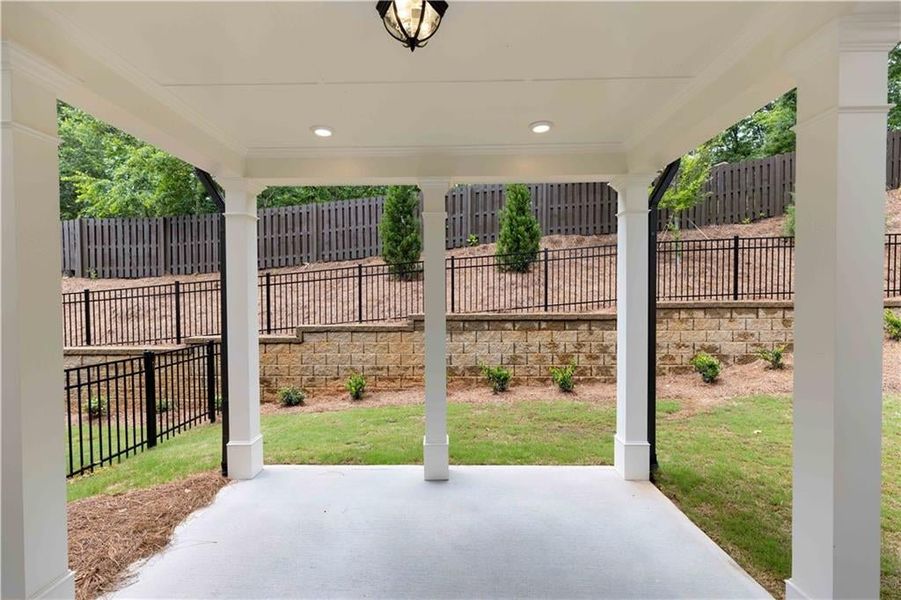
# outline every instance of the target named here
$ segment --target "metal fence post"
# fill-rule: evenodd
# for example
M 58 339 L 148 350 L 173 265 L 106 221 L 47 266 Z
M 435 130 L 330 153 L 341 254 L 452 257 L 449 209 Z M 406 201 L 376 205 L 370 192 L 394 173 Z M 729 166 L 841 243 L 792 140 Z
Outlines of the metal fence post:
M 216 394 L 215 351 L 215 341 L 208 341 L 206 345 L 206 380 L 207 408 L 209 421 L 213 424 L 216 420 Z
M 266 333 L 270 335 L 272 331 L 271 308 L 271 274 L 267 272 L 265 275 L 265 299 L 266 327 Z
M 363 266 L 359 263 L 357 266 L 357 321 L 362 323 L 363 319 Z
M 84 307 L 83 319 L 84 331 L 84 341 L 86 346 L 92 345 L 92 332 L 91 334 L 92 327 L 91 320 L 90 297 L 90 289 L 85 289 L 83 293 Z
M 740 239 L 738 235 L 733 236 L 733 300 L 738 300 L 739 296 L 739 249 Z
M 450 260 L 450 312 L 453 313 L 455 312 L 455 257 L 451 255 Z
M 543 308 L 546 313 L 549 307 L 549 263 L 548 258 L 549 252 L 546 247 L 543 251 L 544 280 Z
M 180 345 L 182 341 L 181 294 L 181 286 L 179 281 L 174 282 L 175 323 L 175 331 L 176 343 Z
M 157 417 L 156 394 L 155 369 L 155 354 L 151 351 L 146 351 L 143 356 L 144 360 L 145 400 L 145 415 L 146 437 L 147 449 L 157 446 Z

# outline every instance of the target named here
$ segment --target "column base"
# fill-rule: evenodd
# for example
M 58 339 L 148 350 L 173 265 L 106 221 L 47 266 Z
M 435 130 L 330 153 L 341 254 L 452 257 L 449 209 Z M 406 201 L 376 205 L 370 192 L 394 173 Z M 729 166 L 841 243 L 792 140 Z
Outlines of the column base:
M 66 599 L 75 597 L 75 571 L 67 570 L 66 574 L 55 581 L 49 584 L 31 596 L 31 598 L 40 599 Z
M 625 442 L 617 435 L 614 439 L 614 467 L 624 480 L 649 481 L 650 446 L 648 442 Z
M 262 470 L 263 464 L 262 434 L 258 436 L 249 442 L 239 441 L 230 441 L 227 445 L 228 473 L 229 479 L 243 480 L 252 479 Z
M 786 600 L 808 600 L 812 597 L 805 593 L 793 583 L 791 579 L 785 580 L 786 588 L 786 592 L 785 596 Z
M 424 477 L 426 481 L 445 481 L 449 479 L 449 438 L 446 437 L 444 443 L 429 443 L 424 436 L 423 442 L 424 458 Z

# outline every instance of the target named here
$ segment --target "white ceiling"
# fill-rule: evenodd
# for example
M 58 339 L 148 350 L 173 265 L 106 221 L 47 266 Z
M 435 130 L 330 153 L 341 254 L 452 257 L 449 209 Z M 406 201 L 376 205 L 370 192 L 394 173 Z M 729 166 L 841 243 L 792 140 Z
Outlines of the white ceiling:
M 710 49 L 727 45 L 735 32 L 723 21 L 748 22 L 766 8 L 757 4 L 700 5 L 689 11 L 682 5 L 656 5 L 553 2 L 531 3 L 480 3 L 452 2 L 439 33 L 427 47 L 411 53 L 386 34 L 372 2 L 293 3 L 177 3 L 162 10 L 158 3 L 59 3 L 53 9 L 151 79 L 203 114 L 247 148 L 341 146 L 388 147 L 622 142 L 639 118 L 681 89 L 712 57 Z M 539 118 L 551 120 L 558 126 L 547 136 L 534 136 L 526 126 Z M 308 128 L 319 123 L 333 127 L 337 135 L 326 142 L 312 137 Z
M 681 2 L 452 2 L 440 30 L 427 47 L 410 53 L 383 30 L 372 2 L 56 2 L 4 7 L 4 36 L 28 47 L 122 110 L 117 112 L 87 95 L 72 94 L 104 117 L 147 138 L 165 132 L 150 141 L 177 146 L 177 137 L 204 136 L 205 149 L 221 142 L 239 159 L 294 156 L 341 156 L 343 162 L 332 170 L 335 176 L 362 176 L 346 159 L 355 156 L 484 153 L 581 152 L 621 156 L 653 134 L 653 128 L 699 101 L 710 103 L 698 132 L 684 122 L 685 139 L 672 139 L 673 149 L 697 139 L 712 127 L 726 126 L 790 86 L 782 73 L 762 82 L 781 52 L 851 6 L 847 3 Z M 708 87 L 750 57 L 753 68 L 726 89 Z M 529 132 L 529 122 L 550 119 L 556 126 L 545 136 Z M 336 133 L 324 140 L 309 133 L 312 125 L 328 125 Z

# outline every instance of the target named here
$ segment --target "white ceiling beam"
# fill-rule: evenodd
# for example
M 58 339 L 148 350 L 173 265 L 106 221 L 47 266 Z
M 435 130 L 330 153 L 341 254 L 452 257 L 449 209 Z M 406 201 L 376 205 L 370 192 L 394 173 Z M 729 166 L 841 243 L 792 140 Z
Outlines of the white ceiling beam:
M 424 178 L 445 178 L 454 183 L 558 182 L 603 181 L 612 176 L 626 171 L 626 156 L 621 151 L 575 150 L 538 151 L 521 149 L 494 153 L 482 151 L 460 152 L 428 150 L 417 153 L 393 153 L 381 155 L 325 154 L 317 156 L 304 153 L 273 155 L 251 153 L 246 160 L 246 176 L 268 185 L 369 185 L 415 183 Z

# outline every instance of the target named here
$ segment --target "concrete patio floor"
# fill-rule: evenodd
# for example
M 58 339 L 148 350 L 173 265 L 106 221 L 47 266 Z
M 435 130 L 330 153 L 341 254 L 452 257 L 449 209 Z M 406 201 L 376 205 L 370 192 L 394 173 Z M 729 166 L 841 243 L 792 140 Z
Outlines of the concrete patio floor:
M 769 598 L 768 594 L 650 483 L 623 481 L 610 467 L 452 467 L 450 482 L 425 483 L 420 466 L 268 466 L 255 480 L 233 483 L 222 490 L 211 506 L 197 513 L 176 530 L 171 546 L 138 568 L 135 579 L 114 595 L 121 598 L 280 598 L 288 597 L 449 598 Z

